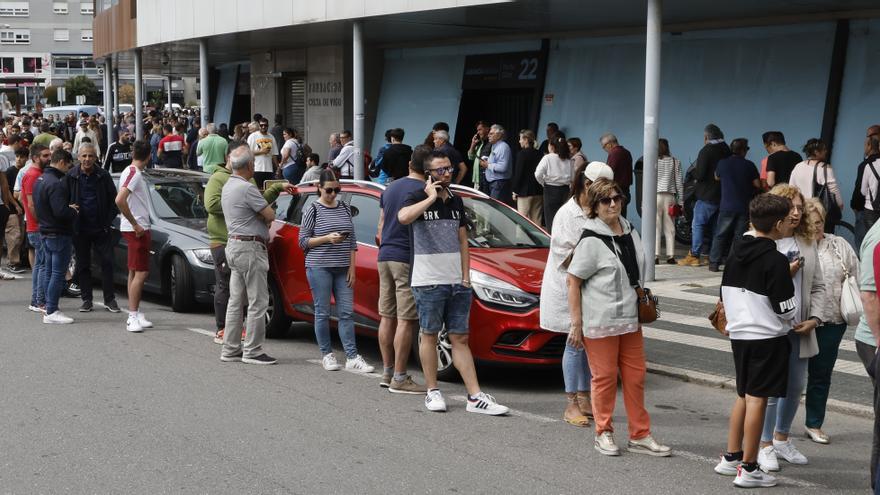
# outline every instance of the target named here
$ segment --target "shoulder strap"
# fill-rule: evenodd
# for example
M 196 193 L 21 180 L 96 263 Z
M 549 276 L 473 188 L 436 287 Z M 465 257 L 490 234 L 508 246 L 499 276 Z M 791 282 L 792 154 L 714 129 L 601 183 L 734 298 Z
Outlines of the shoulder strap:
M 596 238 L 602 241 L 608 248 L 613 253 L 617 256 L 617 252 L 614 248 L 612 239 L 608 236 L 598 234 L 594 231 L 588 229 L 584 229 L 580 238 L 582 240 L 589 237 Z

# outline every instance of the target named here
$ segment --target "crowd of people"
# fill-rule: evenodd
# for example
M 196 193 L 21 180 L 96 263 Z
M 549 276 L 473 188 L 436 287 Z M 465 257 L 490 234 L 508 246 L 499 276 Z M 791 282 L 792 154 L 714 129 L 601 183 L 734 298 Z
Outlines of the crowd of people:
M 515 153 L 503 125 L 480 121 L 465 153 L 450 144 L 449 125 L 439 121 L 416 148 L 404 144 L 404 129 L 389 129 L 375 158 L 358 163 L 350 131 L 331 134 L 326 163 L 278 116 L 273 127 L 259 114 L 248 124 L 200 128 L 198 115 L 147 114 L 150 136 L 132 142 L 134 121 L 123 115 L 113 133 L 119 138 L 108 144 L 102 117 L 70 116 L 58 122 L 35 115 L 4 121 L 0 154 L 0 222 L 6 229 L 7 272 L 20 273 L 32 267 L 32 291 L 28 308 L 50 325 L 73 322 L 58 306 L 73 250 L 76 254 L 75 277 L 81 287 L 80 313 L 94 311 L 91 254 L 100 256 L 104 309 L 119 313 L 113 282 L 114 221 L 128 245 L 127 330 L 136 334 L 153 326 L 139 307 L 148 272 L 151 242 L 148 186 L 143 174 L 149 167 L 189 168 L 210 174 L 204 193 L 210 248 L 215 269 L 214 314 L 221 361 L 265 365 L 277 363 L 265 350 L 269 226 L 276 217 L 271 205 L 280 194 L 303 182 L 315 182 L 320 196 L 304 210 L 298 239 L 314 304 L 314 329 L 324 370 L 374 371 L 358 350 L 353 313 L 358 247 L 350 205 L 339 199 L 342 183 L 361 165 L 373 180 L 384 184 L 378 228 L 380 386 L 392 393 L 421 395 L 429 412 L 448 410 L 437 379 L 437 348 L 440 331 L 448 333 L 454 364 L 468 392 L 466 411 L 501 416 L 510 410 L 481 389 L 468 343 L 471 290 L 468 247 L 469 218 L 451 184 L 470 186 L 514 207 L 552 235 L 540 296 L 540 327 L 568 335 L 562 358 L 565 399 L 561 417 L 573 427 L 594 427 L 594 449 L 607 456 L 620 456 L 612 422 L 618 384 L 622 387 L 628 425 L 627 452 L 666 457 L 672 450 L 655 439 L 645 401 L 646 362 L 642 329 L 646 262 L 640 234 L 626 218 L 633 178 L 633 157 L 610 132 L 599 137 L 606 161 L 588 161 L 579 138 L 567 138 L 556 123 L 549 124 L 541 144 L 532 130 L 519 130 Z M 740 137 L 727 144 L 721 130 L 711 123 L 704 128 L 704 146 L 687 175 L 663 138 L 659 143 L 655 264 L 660 262 L 661 239 L 666 241 L 666 263 L 723 270 L 719 304 L 726 319 L 716 327 L 731 339 L 737 387 L 725 451 L 714 470 L 743 488 L 775 486 L 780 459 L 795 465 L 809 462 L 790 440 L 792 425 L 805 387 L 805 434 L 818 445 L 831 442 L 823 427 L 833 368 L 847 324 L 854 324 L 850 278 L 857 279 L 862 304 L 855 345 L 869 375 L 875 377 L 880 326 L 875 267 L 880 251 L 880 172 L 880 126 L 869 127 L 851 207 L 857 212 L 856 248 L 832 232 L 844 206 L 825 143 L 812 138 L 802 147 L 806 158 L 788 148 L 782 131 L 763 134 L 767 155 L 760 168 L 747 159 L 749 140 Z M 695 192 L 691 246 L 686 258 L 675 260 L 673 220 L 683 206 L 685 185 L 690 182 Z M 407 370 L 414 331 L 420 333 L 418 351 L 425 383 L 420 385 Z M 337 361 L 331 342 L 331 300 L 345 357 L 344 365 Z M 875 427 L 871 466 L 873 482 L 880 450 L 880 428 Z M 880 391 L 874 381 L 875 410 L 880 408 Z

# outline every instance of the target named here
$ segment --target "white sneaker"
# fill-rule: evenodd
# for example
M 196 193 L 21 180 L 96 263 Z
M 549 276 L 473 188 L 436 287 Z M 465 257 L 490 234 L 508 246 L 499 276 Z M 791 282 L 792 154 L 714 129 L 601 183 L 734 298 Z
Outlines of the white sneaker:
M 775 477 L 765 473 L 760 469 L 756 469 L 751 472 L 747 471 L 740 466 L 737 468 L 737 475 L 733 482 L 737 487 L 748 488 L 771 487 L 777 484 Z
M 137 319 L 140 326 L 145 329 L 147 328 L 151 328 L 153 327 L 153 323 L 146 319 L 144 314 L 138 311 L 137 315 Z
M 43 316 L 43 323 L 48 324 L 69 324 L 73 323 L 73 319 L 65 315 L 60 311 L 56 310 L 53 314 L 47 314 Z
M 328 371 L 339 371 L 343 366 L 339 365 L 333 353 L 329 353 L 322 358 L 322 364 L 324 369 Z
M 130 315 L 127 321 L 126 327 L 127 331 L 134 333 L 138 333 L 143 332 L 143 328 L 140 324 L 138 318 Z
M 778 455 L 780 457 L 791 464 L 804 465 L 808 464 L 808 459 L 801 453 L 797 449 L 791 442 L 790 440 L 784 441 L 779 441 L 773 440 L 773 445 L 774 449 Z
M 775 449 L 773 445 L 772 445 L 759 449 L 757 461 L 762 471 L 767 472 L 779 471 L 779 465 Z
M 738 476 L 739 473 L 738 470 L 741 464 L 741 460 L 727 461 L 723 454 L 720 457 L 719 463 L 715 466 L 714 471 L 718 474 L 728 476 Z
M 468 398 L 467 402 L 466 411 L 490 415 L 503 415 L 509 413 L 509 408 L 498 404 L 494 398 L 494 397 L 481 391 L 477 395 L 474 399 Z
M 426 408 L 430 411 L 437 412 L 443 412 L 447 411 L 447 407 L 444 399 L 441 393 L 438 389 L 434 389 L 428 391 L 425 398 L 425 404 Z
M 41 307 L 32 305 L 28 305 L 28 310 L 37 313 L 41 313 L 45 314 L 45 307 Z
M 374 367 L 370 365 L 364 360 L 362 356 L 358 355 L 355 358 L 346 360 L 345 368 L 347 371 L 351 371 L 361 373 L 370 373 L 374 371 Z
M 605 431 L 596 436 L 594 442 L 594 448 L 603 455 L 610 456 L 619 456 L 620 452 L 619 448 L 614 441 L 611 431 Z

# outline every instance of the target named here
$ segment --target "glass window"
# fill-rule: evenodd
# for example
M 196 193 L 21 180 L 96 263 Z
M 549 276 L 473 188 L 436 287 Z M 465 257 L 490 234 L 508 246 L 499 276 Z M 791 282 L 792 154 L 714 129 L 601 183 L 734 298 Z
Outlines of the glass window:
M 69 30 L 67 29 L 54 29 L 54 41 L 69 41 Z
M 463 201 L 466 215 L 470 224 L 468 229 L 469 239 L 471 247 L 494 248 L 540 248 L 549 247 L 549 237 L 515 211 L 496 201 L 489 199 L 473 197 L 464 197 Z
M 0 1 L 0 17 L 29 17 L 29 3 L 26 1 Z
M 30 44 L 30 29 L 8 29 L 0 31 L 0 44 Z
M 2 57 L 0 60 L 0 73 L 10 73 L 14 72 L 14 57 Z
M 301 225 L 303 212 L 307 210 L 310 205 L 318 199 L 318 195 L 314 193 L 310 193 L 298 203 L 291 203 L 292 212 L 289 210 L 286 221 L 295 225 Z
M 171 218 L 196 219 L 207 219 L 207 211 L 204 205 L 204 188 L 207 182 L 193 181 L 165 182 L 154 183 L 150 190 L 153 207 L 160 218 L 167 219 Z
M 25 73 L 38 73 L 42 72 L 42 59 L 38 57 L 23 57 L 23 65 Z
M 81 14 L 86 15 L 90 15 L 94 14 L 94 6 L 93 2 L 81 2 L 80 5 L 80 10 Z
M 82 64 L 82 60 L 80 59 L 68 59 L 67 63 L 70 69 L 75 69 L 78 73 L 83 66 Z
M 93 39 L 93 30 L 91 29 L 82 29 L 81 32 L 81 41 L 92 41 Z
M 349 203 L 351 207 L 356 239 L 358 242 L 373 246 L 377 245 L 375 238 L 378 231 L 378 222 L 380 207 L 378 198 L 372 196 L 359 194 L 353 194 L 350 198 Z
M 69 6 L 68 2 L 53 2 L 53 11 L 55 14 L 64 15 L 68 14 L 69 10 Z

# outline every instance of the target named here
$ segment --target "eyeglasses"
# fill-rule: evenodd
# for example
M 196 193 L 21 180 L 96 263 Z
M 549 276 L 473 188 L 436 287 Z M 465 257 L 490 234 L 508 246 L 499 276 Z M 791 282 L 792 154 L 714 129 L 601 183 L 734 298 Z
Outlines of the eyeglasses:
M 337 194 L 341 192 L 341 187 L 337 187 L 335 188 L 322 188 L 325 193 L 330 194 Z
M 599 200 L 602 205 L 608 206 L 612 204 L 612 202 L 616 203 L 617 204 L 621 204 L 622 200 L 622 196 L 620 195 L 615 195 L 615 196 L 603 198 Z
M 432 173 L 435 173 L 440 176 L 445 175 L 448 173 L 452 173 L 455 167 L 451 166 L 446 166 L 448 167 L 444 167 L 428 170 Z

